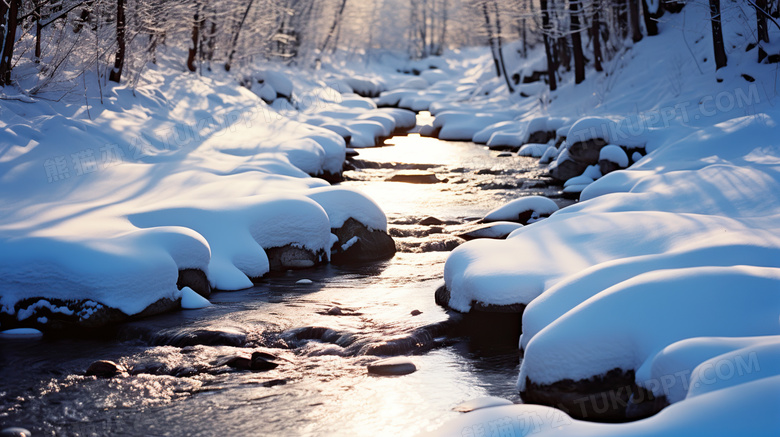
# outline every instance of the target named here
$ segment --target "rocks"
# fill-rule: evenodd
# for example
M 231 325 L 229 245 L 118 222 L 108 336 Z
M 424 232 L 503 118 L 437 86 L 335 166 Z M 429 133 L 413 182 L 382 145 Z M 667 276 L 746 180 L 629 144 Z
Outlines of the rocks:
M 432 184 L 444 181 L 438 179 L 436 175 L 433 173 L 420 170 L 404 170 L 396 173 L 386 180 L 393 182 L 400 182 L 418 184 Z
M 391 358 L 375 361 L 367 366 L 368 373 L 377 375 L 390 376 L 397 376 L 409 374 L 415 372 L 417 369 L 413 362 L 406 358 L 400 357 Z
M 88 376 L 95 376 L 103 378 L 110 378 L 122 373 L 126 370 L 124 367 L 112 361 L 106 360 L 99 360 L 92 363 L 87 369 L 85 373 Z
M 381 260 L 392 257 L 396 251 L 395 243 L 391 237 L 385 232 L 378 230 L 369 230 L 365 225 L 352 218 L 348 218 L 341 228 L 331 230 L 332 233 L 338 237 L 338 241 L 334 246 L 331 253 L 331 261 L 335 264 L 340 264 L 357 263 Z M 347 247 L 344 245 L 357 236 L 357 240 Z
M 446 223 L 437 218 L 428 216 L 430 217 L 428 217 L 420 221 L 419 224 L 424 226 L 443 225 Z
M 0 437 L 31 437 L 32 433 L 28 430 L 24 428 L 18 427 L 8 427 L 0 430 Z
M 180 270 L 177 282 L 177 288 L 181 290 L 185 287 L 189 287 L 198 294 L 206 298 L 210 297 L 211 291 L 210 283 L 206 275 L 202 270 L 196 269 L 184 269 Z
M 524 390 L 519 393 L 525 403 L 532 403 L 557 407 L 561 409 L 575 419 L 608 422 L 622 422 L 626 420 L 626 411 L 634 384 L 634 371 L 616 368 L 603 375 L 584 380 L 575 381 L 568 379 L 549 384 L 537 384 L 526 378 Z
M 525 309 L 525 304 L 494 305 L 474 300 L 471 304 L 471 310 L 467 313 L 453 312 L 450 325 L 448 325 L 448 334 L 453 337 L 459 336 L 468 337 L 474 347 L 489 350 L 505 349 L 510 350 L 516 350 L 521 332 L 522 320 L 522 315 Z M 434 293 L 435 303 L 451 311 L 449 304 L 451 294 L 447 286 L 441 286 Z
M 115 308 L 108 307 L 98 302 L 88 299 L 76 301 L 41 297 L 32 297 L 20 301 L 15 304 L 13 313 L 9 314 L 0 310 L 0 324 L 4 329 L 21 328 L 34 328 L 45 332 L 56 331 L 60 333 L 72 332 L 105 335 L 109 331 L 97 329 L 134 319 L 179 309 L 180 305 L 178 300 L 163 298 L 153 303 L 136 315 L 130 316 Z
M 416 353 L 429 350 L 438 345 L 433 333 L 426 327 L 422 327 L 407 335 L 368 344 L 361 347 L 359 353 L 361 355 L 389 356 Z
M 547 131 L 541 130 L 543 131 L 537 131 L 530 134 L 526 144 L 531 143 L 546 144 L 551 140 L 556 138 L 556 130 Z
M 247 334 L 244 332 L 227 328 L 221 330 L 217 329 L 193 328 L 184 328 L 167 331 L 158 332 L 152 342 L 155 345 L 166 345 L 184 348 L 183 347 L 199 345 L 212 346 L 230 346 L 239 347 L 244 346 L 247 342 Z
M 576 161 L 570 158 L 560 157 L 550 165 L 549 169 L 551 177 L 558 182 L 562 182 L 577 176 L 581 175 L 588 166 L 588 164 Z
M 268 353 L 255 351 L 252 354 L 250 358 L 239 356 L 232 357 L 223 364 L 230 367 L 241 370 L 262 371 L 266 371 L 274 369 L 279 366 L 278 362 L 279 358 L 274 355 Z
M 326 312 L 327 315 L 336 316 L 340 316 L 344 314 L 342 310 L 337 306 L 335 306 L 331 308 Z
M 412 310 L 410 313 L 411 316 L 417 316 L 423 313 L 422 312 L 422 311 L 415 309 L 416 310 Z
M 284 246 L 265 249 L 268 258 L 271 271 L 283 271 L 293 269 L 300 269 L 312 267 L 323 262 L 324 258 L 324 254 L 315 253 L 307 249 L 288 244 Z
M 609 143 L 605 140 L 600 138 L 592 138 L 587 140 L 575 142 L 568 147 L 569 154 L 572 160 L 590 165 L 598 162 L 601 149 Z

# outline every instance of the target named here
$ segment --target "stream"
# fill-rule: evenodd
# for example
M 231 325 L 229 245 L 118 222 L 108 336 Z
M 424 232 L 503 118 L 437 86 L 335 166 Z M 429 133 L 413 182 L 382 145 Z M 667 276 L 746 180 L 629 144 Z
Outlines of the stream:
M 437 333 L 399 353 L 414 362 L 418 371 L 404 376 L 375 376 L 367 373 L 366 365 L 378 359 L 375 353 L 394 340 L 409 338 L 450 318 L 434 301 L 433 293 L 442 282 L 443 267 L 449 252 L 460 241 L 452 235 L 461 225 L 518 196 L 536 194 L 547 195 L 564 207 L 559 190 L 547 187 L 543 169 L 534 158 L 505 156 L 473 143 L 443 141 L 412 134 L 390 138 L 384 147 L 358 150 L 342 185 L 360 189 L 374 199 L 387 214 L 389 231 L 399 251 L 391 260 L 359 266 L 328 265 L 270 276 L 249 290 L 211 294 L 212 307 L 161 315 L 122 325 L 98 338 L 46 338 L 35 341 L 0 339 L 0 427 L 17 426 L 28 428 L 34 436 L 175 435 L 413 435 L 433 430 L 457 415 L 451 408 L 476 397 L 496 396 L 519 402 L 515 387 L 520 358 L 516 348 L 496 348 L 466 338 Z M 279 366 L 263 373 L 222 366 L 227 357 L 249 355 L 256 350 L 276 355 Z M 101 358 L 123 364 L 130 372 L 114 378 L 84 377 L 88 365 Z M 400 170 L 434 174 L 441 182 L 418 184 L 386 181 Z M 418 116 L 418 123 L 430 122 L 429 113 Z

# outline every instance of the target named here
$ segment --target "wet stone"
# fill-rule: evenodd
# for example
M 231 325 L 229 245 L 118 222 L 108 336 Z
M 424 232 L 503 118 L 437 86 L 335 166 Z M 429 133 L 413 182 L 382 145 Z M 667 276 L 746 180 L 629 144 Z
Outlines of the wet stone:
M 124 368 L 120 365 L 112 361 L 106 360 L 99 360 L 92 363 L 88 368 L 85 373 L 88 376 L 95 376 L 99 377 L 108 378 L 115 376 L 123 372 Z
M 409 374 L 415 372 L 417 369 L 413 362 L 406 358 L 402 357 L 395 357 L 376 361 L 367 366 L 367 370 L 371 374 L 386 376 L 396 376 Z
M 32 433 L 28 430 L 24 428 L 18 427 L 8 427 L 0 430 L 0 437 L 31 437 Z

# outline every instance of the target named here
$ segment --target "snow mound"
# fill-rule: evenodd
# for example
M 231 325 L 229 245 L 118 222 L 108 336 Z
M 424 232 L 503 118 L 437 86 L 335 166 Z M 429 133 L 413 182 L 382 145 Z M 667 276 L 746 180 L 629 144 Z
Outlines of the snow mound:
M 780 279 L 780 268 L 738 266 L 734 267 L 700 267 L 656 271 L 642 274 L 604 290 L 571 310 L 544 328 L 528 342 L 518 381 L 521 391 L 527 379 L 538 384 L 550 384 L 565 379 L 579 380 L 605 374 L 612 369 L 634 370 L 639 368 L 648 357 L 671 343 L 688 338 L 706 336 L 751 336 L 780 334 L 780 295 L 777 291 L 777 284 Z
M 180 291 L 182 292 L 181 299 L 181 307 L 184 309 L 199 309 L 206 308 L 212 304 L 205 298 L 201 296 L 194 291 L 190 287 L 185 287 Z
M 628 157 L 624 150 L 618 146 L 612 145 L 608 145 L 603 147 L 600 151 L 599 156 L 599 161 L 605 160 L 616 164 L 622 168 L 628 167 Z
M 488 213 L 484 218 L 485 221 L 519 221 L 525 223 L 531 221 L 535 221 L 542 217 L 548 217 L 559 209 L 557 204 L 549 198 L 542 196 L 528 196 L 515 199 L 504 205 L 496 208 Z M 525 214 L 529 217 L 520 217 Z
M 436 436 L 469 435 L 479 435 L 487 429 L 506 431 L 506 435 L 530 435 L 542 437 L 568 435 L 584 437 L 613 437 L 654 436 L 685 437 L 695 435 L 746 435 L 767 437 L 775 435 L 777 426 L 777 406 L 780 402 L 780 375 L 768 377 L 690 398 L 670 406 L 650 418 L 634 422 L 617 424 L 586 422 L 573 419 L 561 410 L 544 406 L 523 404 L 480 409 L 457 417 L 432 433 Z M 735 418 L 750 418 L 747 420 L 735 420 Z

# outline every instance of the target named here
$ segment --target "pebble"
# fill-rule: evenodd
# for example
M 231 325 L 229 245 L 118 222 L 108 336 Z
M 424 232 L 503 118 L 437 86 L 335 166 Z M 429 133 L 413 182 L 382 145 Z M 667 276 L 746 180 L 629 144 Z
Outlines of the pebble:
M 296 284 L 306 285 L 308 284 L 312 284 L 313 282 L 312 280 L 308 279 L 301 279 L 297 281 Z
M 19 427 L 8 427 L 0 430 L 0 437 L 31 437 L 32 435 L 30 431 L 26 429 Z
M 86 371 L 86 376 L 93 376 L 109 378 L 123 372 L 124 368 L 120 365 L 112 361 L 106 360 L 99 360 L 94 362 L 90 365 Z
M 417 369 L 413 362 L 404 357 L 394 357 L 391 358 L 379 360 L 367 365 L 367 369 L 370 374 L 387 376 L 406 375 L 415 372 Z
M 413 316 L 417 316 L 423 313 L 422 312 L 422 311 L 415 309 L 416 310 L 412 310 L 410 314 Z
M 343 315 L 343 311 L 337 306 L 333 306 L 335 307 L 330 308 L 327 312 L 328 315 L 337 316 Z

